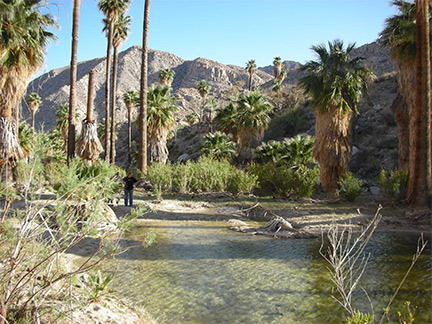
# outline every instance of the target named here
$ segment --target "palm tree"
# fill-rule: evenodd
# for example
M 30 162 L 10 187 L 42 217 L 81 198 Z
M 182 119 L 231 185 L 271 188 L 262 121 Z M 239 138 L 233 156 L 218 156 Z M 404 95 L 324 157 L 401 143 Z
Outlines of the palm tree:
M 45 52 L 50 40 L 56 39 L 55 35 L 47 30 L 58 25 L 52 15 L 40 13 L 46 8 L 46 2 L 42 0 L 35 0 L 33 1 L 10 1 L 2 2 L 0 13 L 0 25 L 1 29 L 0 46 L 0 105 L 1 109 L 14 110 L 15 119 L 17 124 L 19 115 L 18 111 L 19 103 L 27 87 L 27 83 L 31 77 L 42 65 L 44 61 Z
M 153 85 L 148 91 L 148 112 L 147 116 L 148 132 L 148 141 L 150 153 L 150 162 L 166 163 L 168 156 L 168 150 L 166 144 L 169 131 L 175 124 L 175 118 L 174 113 L 178 108 L 173 104 L 178 99 L 171 96 L 169 86 L 157 85 Z
M 268 97 L 257 91 L 250 91 L 241 96 L 238 102 L 237 112 L 235 116 L 235 120 L 237 129 L 237 137 L 238 161 L 241 163 L 251 161 L 253 157 L 253 149 L 259 146 L 261 143 L 264 132 L 270 121 L 269 113 L 272 111 L 273 107 L 270 102 Z
M 18 127 L 18 138 L 19 144 L 25 157 L 26 157 L 30 156 L 34 148 L 34 142 L 35 136 L 34 129 L 29 127 L 27 123 L 20 123 Z
M 168 68 L 166 68 L 159 71 L 159 80 L 160 84 L 164 85 L 171 86 L 172 83 L 174 78 L 175 72 L 172 70 Z
M 38 109 L 40 104 L 41 104 L 41 98 L 38 94 L 34 92 L 27 96 L 26 101 L 28 105 L 28 107 L 31 113 L 32 121 L 32 125 L 33 131 L 35 128 L 35 114 Z
M 127 6 L 131 0 L 100 0 L 98 4 L 98 8 L 102 11 L 105 16 L 108 23 L 107 51 L 106 68 L 106 74 L 105 103 L 105 130 L 107 133 L 105 136 L 106 139 L 105 144 L 105 160 L 109 162 L 110 156 L 110 143 L 111 143 L 108 131 L 110 128 L 110 84 L 111 62 L 111 52 L 113 40 L 114 25 L 118 18 L 121 13 L 126 11 Z
M 416 72 L 416 45 L 415 4 L 400 0 L 396 0 L 391 3 L 398 7 L 399 14 L 386 19 L 384 30 L 380 34 L 380 39 L 383 45 L 389 48 L 391 57 L 395 63 L 398 70 L 399 93 L 403 96 L 409 108 L 415 106 L 415 96 L 416 82 L 415 78 Z M 399 169 L 408 171 L 409 167 L 409 153 L 410 149 L 409 130 L 409 123 L 410 115 L 404 104 L 402 99 L 393 103 L 395 118 L 398 126 L 399 144 L 398 152 L 399 156 Z M 407 139 L 405 134 L 408 134 Z
M 129 90 L 123 94 L 123 100 L 127 108 L 128 112 L 128 144 L 127 148 L 128 156 L 128 161 L 130 162 L 131 139 L 131 116 L 132 108 L 136 107 L 139 102 L 139 93 L 133 90 Z
M 211 88 L 207 83 L 206 80 L 201 80 L 198 84 L 197 89 L 202 99 L 205 100 L 205 99 L 209 92 Z
M 113 31 L 113 38 L 112 42 L 114 51 L 113 56 L 113 68 L 112 87 L 110 92 L 111 96 L 111 115 L 110 140 L 110 160 L 112 164 L 115 164 L 115 139 L 114 141 L 115 123 L 116 118 L 115 115 L 115 108 L 116 86 L 117 77 L 118 57 L 118 50 L 120 46 L 127 38 L 130 31 L 131 20 L 131 16 L 125 16 L 123 12 L 121 12 L 114 24 Z M 109 32 L 109 23 L 107 19 L 102 19 L 105 25 L 102 31 Z
M 218 160 L 230 160 L 234 157 L 236 153 L 236 149 L 235 144 L 232 140 L 231 136 L 221 132 L 217 131 L 217 132 L 204 135 L 204 139 L 203 146 L 201 150 L 202 154 L 210 156 Z
M 103 150 L 103 148 L 98 137 L 97 129 L 97 125 L 93 117 L 93 108 L 94 86 L 94 70 L 91 70 L 89 74 L 88 91 L 87 110 L 87 114 L 86 118 L 82 122 L 82 130 L 79 138 L 77 142 L 78 154 L 87 164 L 91 165 L 96 161 L 100 154 Z
M 78 37 L 79 31 L 80 0 L 74 0 L 73 5 L 73 18 L 72 37 L 71 52 L 70 75 L 70 86 L 69 107 L 68 122 L 69 124 L 68 129 L 67 152 L 67 164 L 75 155 L 75 130 L 76 126 L 75 117 L 76 95 L 77 62 Z
M 280 56 L 276 56 L 273 61 L 273 65 L 274 65 L 273 69 L 274 77 L 276 80 L 280 78 L 279 77 L 281 73 L 283 65 L 282 66 L 282 61 Z
M 409 177 L 408 200 L 411 205 L 424 205 L 431 201 L 430 184 L 431 173 L 430 158 L 431 153 L 430 124 L 430 103 L 428 104 L 427 94 L 424 88 L 429 89 L 427 85 L 427 75 L 422 85 L 422 73 L 427 74 L 430 69 L 426 67 L 430 62 L 430 47 L 430 43 L 431 9 L 427 1 L 418 0 L 417 4 L 401 0 L 395 0 L 391 3 L 398 7 L 399 14 L 386 19 L 385 28 L 380 34 L 382 43 L 390 48 L 390 54 L 398 69 L 398 78 L 400 93 L 405 98 L 408 109 L 402 104 L 395 103 L 394 108 L 400 107 L 394 111 L 399 130 L 399 170 L 409 170 Z M 422 92 L 426 100 L 426 105 L 416 101 Z M 401 134 L 409 134 L 409 141 L 404 141 Z M 425 64 L 419 69 L 418 65 L 423 58 Z M 417 81 L 417 74 L 420 78 Z M 418 41 L 419 37 L 423 40 Z
M 350 55 L 356 44 L 350 44 L 344 49 L 342 40 L 335 40 L 329 43 L 329 52 L 324 45 L 312 46 L 312 50 L 318 55 L 319 61 L 310 61 L 300 68 L 301 71 L 306 71 L 307 75 L 299 80 L 299 84 L 303 89 L 305 93 L 309 95 L 316 114 L 316 140 L 314 148 L 314 156 L 320 165 L 320 171 L 321 183 L 329 198 L 334 199 L 338 190 L 338 179 L 346 173 L 351 151 L 350 143 L 352 114 L 357 112 L 357 104 L 362 94 L 366 92 L 368 79 L 373 76 L 372 71 L 360 65 L 362 58 L 351 59 Z
M 251 91 L 252 85 L 252 78 L 253 74 L 257 71 L 257 65 L 255 60 L 253 59 L 252 59 L 246 62 L 246 69 L 249 75 L 249 88 L 248 86 L 249 91 Z
M 140 94 L 139 134 L 138 162 L 138 170 L 145 174 L 147 171 L 147 103 L 147 86 L 148 64 L 148 42 L 149 24 L 150 4 L 150 0 L 145 0 L 144 9 L 143 30 L 142 53 L 141 71 Z
M 237 117 L 237 106 L 234 102 L 230 102 L 223 107 L 221 107 L 216 110 L 216 114 L 214 120 L 217 129 L 227 134 L 231 134 L 234 142 L 238 142 L 237 133 L 237 125 L 236 121 Z
M 57 25 L 54 19 L 50 14 L 42 14 L 41 12 L 46 6 L 44 1 L 40 0 L 32 1 L 12 1 L 2 2 L 0 13 L 0 28 L 1 32 L 0 45 L 0 167 L 6 166 L 6 174 L 9 167 L 14 167 L 16 160 L 23 158 L 24 156 L 19 146 L 17 136 L 17 128 L 19 116 L 19 103 L 27 87 L 27 83 L 31 77 L 43 63 L 46 49 L 50 40 L 55 39 L 55 35 L 47 30 Z M 10 118 L 14 109 L 15 121 Z

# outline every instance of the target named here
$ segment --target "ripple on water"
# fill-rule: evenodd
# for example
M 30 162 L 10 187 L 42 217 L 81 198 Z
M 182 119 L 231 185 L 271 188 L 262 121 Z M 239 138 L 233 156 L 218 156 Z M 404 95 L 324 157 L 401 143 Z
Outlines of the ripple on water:
M 198 324 L 203 323 L 339 323 L 343 313 L 331 296 L 333 292 L 326 266 L 319 254 L 320 240 L 277 240 L 265 237 L 244 235 L 227 230 L 225 222 L 154 222 L 139 226 L 125 237 L 124 246 L 132 245 L 143 240 L 148 227 L 154 227 L 157 234 L 157 242 L 149 248 L 135 248 L 120 256 L 109 267 L 118 269 L 113 288 L 119 293 L 140 304 L 161 323 L 179 324 L 188 323 Z M 400 279 L 399 274 L 404 272 L 412 257 L 411 244 L 401 243 L 392 237 L 391 244 L 385 244 L 390 238 L 380 234 L 367 248 L 371 255 L 371 260 L 362 282 L 371 297 L 384 305 Z M 432 319 L 430 312 L 431 287 L 424 282 L 431 282 L 431 260 L 426 256 L 408 282 L 406 290 L 401 292 L 402 300 L 420 301 L 420 310 L 426 323 Z M 364 297 L 357 293 L 354 298 L 361 306 L 368 303 Z

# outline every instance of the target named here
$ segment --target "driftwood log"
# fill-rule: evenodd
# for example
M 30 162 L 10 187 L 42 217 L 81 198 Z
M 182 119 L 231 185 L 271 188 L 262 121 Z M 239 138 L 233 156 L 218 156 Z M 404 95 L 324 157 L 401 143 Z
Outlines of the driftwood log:
M 262 235 L 271 236 L 279 238 L 313 238 L 317 235 L 298 229 L 294 228 L 292 224 L 283 218 L 271 212 L 264 211 L 266 212 L 263 214 L 270 214 L 274 217 L 269 221 L 262 227 L 253 227 L 243 221 L 236 219 L 229 220 L 228 222 L 230 225 L 230 229 L 240 232 L 244 233 L 248 233 L 254 235 Z M 243 210 L 242 211 L 249 215 L 249 212 L 259 206 L 258 202 L 253 207 Z

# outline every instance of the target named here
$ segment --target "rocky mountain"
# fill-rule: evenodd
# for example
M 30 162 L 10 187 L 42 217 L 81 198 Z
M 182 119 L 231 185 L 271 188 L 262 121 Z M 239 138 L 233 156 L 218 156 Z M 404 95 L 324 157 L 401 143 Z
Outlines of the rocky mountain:
M 365 176 L 372 174 L 381 167 L 394 168 L 397 160 L 397 132 L 391 110 L 391 104 L 396 96 L 397 88 L 395 68 L 390 59 L 388 51 L 376 42 L 358 47 L 354 51 L 354 56 L 364 57 L 366 65 L 377 75 L 377 80 L 371 84 L 369 95 L 363 98 L 359 105 L 360 114 L 355 118 L 353 126 L 353 156 L 351 167 L 354 171 Z M 173 93 L 179 100 L 180 109 L 177 118 L 177 125 L 181 123 L 185 115 L 201 106 L 202 101 L 196 88 L 199 81 L 205 79 L 210 86 L 210 95 L 219 98 L 222 93 L 240 81 L 247 87 L 248 75 L 244 67 L 223 64 L 201 57 L 194 60 L 185 60 L 173 54 L 156 50 L 149 50 L 149 85 L 158 82 L 158 74 L 161 69 L 168 68 L 174 70 Z M 45 130 L 51 130 L 56 124 L 55 111 L 59 105 L 68 102 L 69 92 L 69 66 L 51 71 L 30 82 L 27 93 L 38 92 L 42 99 L 42 103 L 36 115 L 36 124 L 39 129 L 42 124 Z M 132 46 L 119 54 L 118 76 L 116 102 L 116 117 L 120 126 L 119 142 L 123 137 L 122 132 L 126 132 L 127 110 L 122 100 L 122 94 L 128 90 L 139 90 L 140 78 L 141 46 Z M 91 69 L 95 69 L 95 111 L 101 123 L 105 114 L 104 100 L 105 88 L 105 57 L 78 63 L 77 84 L 77 107 L 84 117 L 87 98 L 88 73 Z M 273 81 L 273 66 L 259 67 L 253 78 L 253 85 L 258 85 L 265 89 L 270 89 Z M 290 86 L 295 85 L 302 74 L 297 70 L 302 64 L 292 61 L 283 61 L 287 74 L 284 84 Z M 313 114 L 309 113 L 307 125 L 311 128 L 306 132 L 313 134 Z M 31 119 L 27 108 L 23 109 L 24 118 Z M 284 133 L 282 128 L 281 136 L 288 136 L 289 132 Z M 137 111 L 133 111 L 133 118 L 137 116 Z
M 170 53 L 150 49 L 148 56 L 149 60 L 148 77 L 148 85 L 158 82 L 158 74 L 161 69 L 168 68 L 174 70 L 175 74 L 172 86 L 174 95 L 182 99 L 180 103 L 183 112 L 187 112 L 189 107 L 198 104 L 200 97 L 196 88 L 200 80 L 206 80 L 210 87 L 210 94 L 217 97 L 224 91 L 239 81 L 248 82 L 248 74 L 244 68 L 232 65 L 225 65 L 202 57 L 191 61 L 186 61 L 181 58 Z M 45 130 L 51 130 L 55 125 L 55 111 L 58 106 L 68 102 L 69 92 L 69 66 L 51 71 L 34 80 L 29 84 L 28 93 L 37 92 L 43 99 L 36 116 L 35 122 L 38 128 L 43 124 Z M 127 110 L 122 100 L 122 94 L 129 90 L 139 90 L 140 84 L 141 46 L 133 46 L 119 54 L 118 74 L 116 104 L 116 114 L 118 122 L 121 124 L 127 121 Z M 87 97 L 88 73 L 94 68 L 95 74 L 95 111 L 100 120 L 104 119 L 105 73 L 105 58 L 99 58 L 79 63 L 77 75 L 77 108 L 84 115 Z M 262 84 L 271 80 L 272 76 L 263 71 L 258 71 L 253 77 L 253 84 Z M 23 109 L 24 118 L 29 119 L 28 109 Z

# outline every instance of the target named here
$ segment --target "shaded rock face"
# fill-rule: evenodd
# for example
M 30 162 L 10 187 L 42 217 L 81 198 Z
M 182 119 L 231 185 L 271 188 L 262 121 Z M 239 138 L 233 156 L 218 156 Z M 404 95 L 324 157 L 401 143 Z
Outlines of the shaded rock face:
M 398 144 L 396 123 L 391 112 L 391 104 L 397 94 L 396 69 L 389 57 L 389 51 L 376 42 L 356 48 L 353 52 L 355 57 L 360 56 L 364 58 L 367 65 L 379 78 L 371 84 L 368 95 L 363 98 L 359 104 L 360 114 L 354 118 L 352 145 L 356 147 L 356 154 L 352 157 L 350 168 L 356 175 L 373 179 L 380 168 L 395 168 L 397 164 L 397 148 Z M 185 60 L 171 53 L 154 50 L 148 50 L 149 68 L 148 84 L 157 83 L 159 71 L 164 68 L 171 68 L 176 73 L 172 84 L 173 95 L 179 98 L 179 111 L 176 116 L 177 126 L 181 123 L 185 115 L 202 107 L 202 100 L 196 88 L 200 80 L 206 80 L 211 87 L 209 96 L 221 98 L 222 93 L 240 81 L 244 82 L 244 89 L 247 88 L 249 75 L 244 67 L 223 64 L 201 57 L 194 60 Z M 51 130 L 56 124 L 55 111 L 59 105 L 68 102 L 69 92 L 69 66 L 51 71 L 30 82 L 27 93 L 36 92 L 42 97 L 42 103 L 35 117 L 37 129 L 43 123 L 45 132 Z M 118 76 L 116 100 L 116 121 L 120 124 L 118 139 L 116 145 L 120 164 L 122 151 L 126 147 L 127 109 L 122 100 L 122 94 L 129 90 L 139 90 L 141 69 L 141 46 L 132 46 L 119 54 Z M 91 69 L 95 69 L 95 115 L 100 123 L 105 118 L 105 57 L 78 63 L 77 84 L 77 106 L 83 120 L 87 99 L 88 74 Z M 171 157 L 175 158 L 187 152 L 193 159 L 197 157 L 198 147 L 194 149 L 193 145 L 199 143 L 199 138 L 193 138 L 194 130 L 187 127 L 177 134 L 176 140 L 169 143 L 173 151 Z M 270 91 L 273 81 L 273 66 L 260 67 L 253 77 L 253 85 L 259 85 L 266 91 Z M 284 61 L 283 65 L 288 70 L 284 85 L 292 87 L 302 75 L 298 70 L 300 63 L 291 61 Z M 314 114 L 308 114 L 309 130 L 303 132 L 314 135 Z M 31 116 L 23 100 L 23 117 L 30 122 Z M 132 111 L 132 121 L 138 116 L 138 108 Z M 132 129 L 133 138 L 137 136 L 136 126 L 133 122 Z M 288 133 L 284 136 L 293 136 Z

